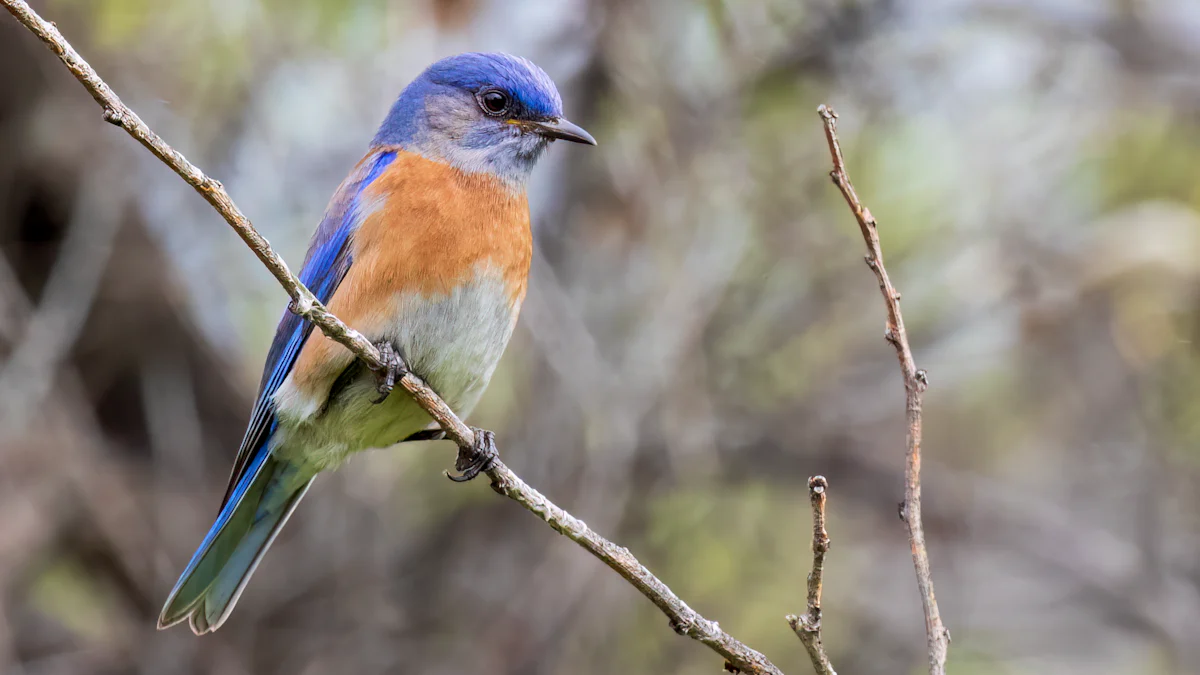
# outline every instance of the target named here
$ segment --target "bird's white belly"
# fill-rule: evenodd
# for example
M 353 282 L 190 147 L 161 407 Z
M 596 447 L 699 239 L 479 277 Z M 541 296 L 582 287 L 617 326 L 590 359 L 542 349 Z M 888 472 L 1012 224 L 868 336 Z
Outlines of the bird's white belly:
M 395 319 L 386 323 L 381 335 L 368 335 L 374 341 L 391 340 L 412 372 L 426 381 L 459 415 L 465 417 L 479 400 L 501 358 L 516 323 L 519 307 L 499 275 L 482 273 L 450 294 L 432 297 L 397 293 L 390 307 L 382 310 Z M 338 465 L 350 454 L 365 449 L 391 445 L 429 426 L 432 420 L 399 386 L 382 404 L 371 403 L 378 395 L 374 375 L 360 366 L 358 375 L 335 392 L 322 411 L 300 422 L 281 421 L 276 452 L 293 457 L 321 471 Z

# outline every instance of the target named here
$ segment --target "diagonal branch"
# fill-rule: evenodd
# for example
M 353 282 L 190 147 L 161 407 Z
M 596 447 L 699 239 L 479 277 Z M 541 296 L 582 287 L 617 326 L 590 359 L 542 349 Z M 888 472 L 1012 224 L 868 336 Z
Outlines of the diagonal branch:
M 53 24 L 42 19 L 22 0 L 0 0 L 5 9 L 52 49 L 104 110 L 104 119 L 126 131 L 198 191 L 233 228 L 291 296 L 290 310 L 312 322 L 328 337 L 345 346 L 374 371 L 384 368 L 379 352 L 366 338 L 331 314 L 298 279 L 234 203 L 220 183 L 205 174 L 151 130 L 116 94 L 71 46 Z M 776 675 L 782 674 L 766 657 L 730 636 L 715 623 L 695 612 L 627 550 L 603 538 L 520 479 L 498 459 L 487 472 L 496 491 L 522 505 L 606 564 L 657 606 L 669 618 L 671 627 L 678 633 L 699 641 L 726 659 L 726 668 L 735 672 Z M 475 441 L 473 432 L 426 383 L 412 373 L 406 373 L 400 383 L 460 448 L 472 448 Z
M 54 24 L 41 18 L 22 0 L 2 0 L 2 4 L 16 19 L 37 36 L 53 51 L 104 110 L 103 116 L 106 121 L 123 129 L 163 162 L 204 197 L 245 242 L 292 298 L 292 310 L 316 325 L 329 337 L 344 345 L 375 371 L 384 367 L 377 349 L 364 337 L 327 311 L 311 292 L 292 274 L 287 265 L 231 199 L 219 181 L 211 178 L 165 142 L 130 109 L 63 37 Z
M 943 675 L 951 635 L 942 622 L 934 591 L 921 516 L 921 486 L 920 482 L 922 419 L 922 395 L 928 384 L 926 372 L 916 368 L 899 306 L 901 295 L 892 284 L 885 268 L 875 219 L 859 199 L 847 173 L 836 129 L 837 114 L 830 108 L 822 104 L 817 111 L 823 121 L 833 165 L 830 177 L 842 193 L 860 227 L 867 249 L 866 262 L 877 278 L 887 311 L 885 338 L 894 346 L 900 364 L 906 393 L 906 419 L 907 425 L 905 487 L 905 499 L 901 507 L 901 515 L 908 528 L 910 545 L 925 617 L 930 675 Z
M 789 615 L 786 619 L 807 650 L 817 675 L 837 675 L 823 646 L 821 631 L 823 576 L 825 556 L 830 547 L 830 540 L 825 527 L 825 508 L 828 483 L 823 476 L 810 477 L 808 484 L 813 515 L 813 538 L 812 542 L 813 556 L 812 568 L 807 579 L 807 612 L 801 616 Z

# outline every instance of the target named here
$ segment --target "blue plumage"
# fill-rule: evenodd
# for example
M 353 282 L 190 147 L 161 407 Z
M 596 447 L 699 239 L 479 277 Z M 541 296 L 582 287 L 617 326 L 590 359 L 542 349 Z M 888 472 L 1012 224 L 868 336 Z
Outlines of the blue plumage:
M 170 594 L 159 623 L 162 627 L 191 616 L 193 629 L 202 633 L 222 621 L 268 544 L 307 489 L 312 477 L 295 464 L 271 456 L 271 437 L 277 427 L 272 396 L 288 374 L 313 326 L 290 312 L 285 312 L 278 326 L 268 357 L 250 423 L 243 440 L 218 517 Z M 366 163 L 341 186 L 312 240 L 299 278 L 322 303 L 327 303 L 353 261 L 347 243 L 363 217 L 362 193 L 395 158 L 395 152 L 382 152 Z
M 359 170 L 344 181 L 331 201 L 331 205 L 313 237 L 299 276 L 302 282 L 323 304 L 327 304 L 352 262 L 347 242 L 363 216 L 361 198 L 363 190 L 374 181 L 395 158 L 395 151 L 380 152 L 371 160 L 360 163 Z M 266 452 L 270 428 L 274 423 L 274 409 L 272 397 L 289 372 L 313 327 L 295 314 L 285 311 L 279 323 L 267 359 L 250 423 L 238 452 L 225 498 L 226 503 L 255 454 Z
M 288 460 L 275 457 L 268 452 L 260 452 L 255 456 L 218 515 L 217 519 L 172 590 L 159 618 L 160 629 L 189 618 L 194 633 L 202 634 L 216 628 L 225 620 L 265 551 L 311 484 L 313 476 Z
M 545 148 L 554 138 L 595 144 L 589 134 L 561 117 L 561 99 L 550 77 L 529 61 L 508 55 L 471 53 L 445 59 L 431 66 L 402 92 L 373 140 L 370 151 L 338 189 L 311 241 L 299 278 L 323 304 L 336 306 L 351 297 L 358 314 L 339 314 L 373 340 L 395 347 L 416 365 L 437 364 L 438 372 L 428 374 L 444 385 L 443 397 L 464 416 L 478 399 L 508 341 L 523 297 L 531 253 L 524 182 Z M 376 407 L 374 377 L 357 368 L 348 353 L 328 351 L 333 343 L 309 341 L 313 326 L 290 312 L 283 313 L 264 368 L 259 393 L 216 520 L 175 585 L 159 617 L 160 628 L 187 620 L 196 634 L 213 631 L 225 621 L 259 561 L 320 470 L 333 467 L 355 451 L 392 444 L 425 428 L 430 420 L 411 400 L 392 397 Z M 438 233 L 431 251 L 407 257 L 396 254 L 427 231 Z M 457 278 L 454 288 L 433 293 L 419 284 L 442 278 Z M 394 270 L 407 264 L 415 274 L 401 275 Z M 296 385 L 298 375 L 308 375 L 303 388 Z M 419 174 L 438 178 L 422 184 Z M 446 238 L 461 229 L 461 239 Z
M 432 65 L 404 90 L 381 125 L 373 141 L 373 147 L 398 147 L 457 167 L 469 173 L 486 173 L 494 175 L 514 186 L 522 185 L 551 140 L 558 138 L 594 144 L 594 140 L 581 129 L 562 119 L 562 102 L 557 88 L 546 73 L 526 59 L 499 53 L 468 53 L 447 58 Z M 498 111 L 480 111 L 484 95 L 498 96 L 504 107 Z
M 432 83 L 474 92 L 487 88 L 500 89 L 513 95 L 521 105 L 511 113 L 515 116 L 548 119 L 562 114 L 562 101 L 554 83 L 544 71 L 526 59 L 506 54 L 492 53 L 467 53 L 447 58 L 429 67 L 426 72 L 427 79 Z
M 444 59 L 430 66 L 400 94 L 372 141 L 374 146 L 395 145 L 407 148 L 427 137 L 431 115 L 437 117 L 443 106 L 430 106 L 437 97 L 468 99 L 484 89 L 498 89 L 511 96 L 519 106 L 511 112 L 514 117 L 547 120 L 562 116 L 562 101 L 555 85 L 548 75 L 532 62 L 522 58 L 500 53 L 465 53 Z

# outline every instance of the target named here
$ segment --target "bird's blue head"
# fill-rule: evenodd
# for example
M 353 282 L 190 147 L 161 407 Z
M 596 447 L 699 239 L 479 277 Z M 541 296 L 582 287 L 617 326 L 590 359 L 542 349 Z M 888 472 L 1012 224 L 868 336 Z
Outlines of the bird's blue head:
M 373 146 L 393 145 L 447 163 L 469 173 L 491 173 L 511 184 L 522 185 L 549 143 L 556 139 L 595 145 L 595 140 L 586 131 L 563 118 L 561 98 L 553 81 L 536 65 L 525 59 L 499 53 L 466 53 L 444 59 L 432 65 L 403 90 L 375 136 Z

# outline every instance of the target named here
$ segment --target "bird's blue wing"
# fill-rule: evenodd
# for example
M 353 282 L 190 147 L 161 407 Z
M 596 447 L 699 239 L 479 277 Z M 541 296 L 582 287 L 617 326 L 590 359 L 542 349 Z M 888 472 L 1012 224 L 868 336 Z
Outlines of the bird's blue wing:
M 299 278 L 323 304 L 327 304 L 352 263 L 349 240 L 362 219 L 364 210 L 361 200 L 362 191 L 377 178 L 396 157 L 395 151 L 377 151 L 364 159 L 338 189 L 311 241 Z M 260 456 L 269 451 L 267 442 L 276 423 L 273 396 L 290 371 L 312 329 L 312 324 L 286 310 L 278 325 L 274 340 L 270 348 L 251 419 L 238 452 L 222 507 L 230 500 L 247 470 Z

